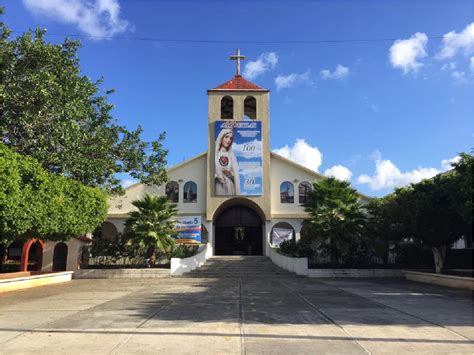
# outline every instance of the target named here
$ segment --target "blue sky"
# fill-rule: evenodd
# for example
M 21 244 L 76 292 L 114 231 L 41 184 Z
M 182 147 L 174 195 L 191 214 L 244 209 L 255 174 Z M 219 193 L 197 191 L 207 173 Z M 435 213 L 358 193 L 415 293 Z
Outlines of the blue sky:
M 239 47 L 247 58 L 243 65 L 244 74 L 254 82 L 271 90 L 271 149 L 320 172 L 350 179 L 357 190 L 372 196 L 382 196 L 398 186 L 440 173 L 447 161 L 463 151 L 470 151 L 474 146 L 474 1 L 208 1 L 184 2 L 113 0 L 5 0 L 6 13 L 4 20 L 12 30 L 21 31 L 40 26 L 48 29 L 48 41 L 61 42 L 65 33 L 96 37 L 82 37 L 81 64 L 84 73 L 94 79 L 105 77 L 104 88 L 116 88 L 111 100 L 116 106 L 114 114 L 120 123 L 132 128 L 140 124 L 145 128 L 145 139 L 155 139 L 161 131 L 167 131 L 166 147 L 170 150 L 169 165 L 175 164 L 207 150 L 207 90 L 231 79 L 235 65 L 226 58 Z M 126 40 L 130 37 L 193 40 L 213 40 L 222 42 L 203 43 Z M 286 41 L 353 40 L 391 39 L 384 41 L 365 41 L 329 43 L 282 43 Z M 274 42 L 270 43 L 249 43 L 244 41 Z

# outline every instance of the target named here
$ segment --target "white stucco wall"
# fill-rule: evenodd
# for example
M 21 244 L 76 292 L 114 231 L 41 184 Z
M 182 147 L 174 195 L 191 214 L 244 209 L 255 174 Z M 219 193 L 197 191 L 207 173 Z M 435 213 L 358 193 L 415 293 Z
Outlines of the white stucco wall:
M 271 204 L 272 216 L 276 217 L 279 215 L 304 214 L 304 209 L 299 202 L 299 184 L 304 181 L 311 183 L 318 179 L 321 179 L 321 176 L 315 172 L 311 172 L 310 170 L 291 162 L 284 158 L 272 153 L 271 158 Z M 294 203 L 281 203 L 280 196 L 280 185 L 286 181 L 291 182 L 294 187 Z
M 87 243 L 82 241 L 75 238 L 72 238 L 65 242 L 68 248 L 67 255 L 67 262 L 66 271 L 72 271 L 77 270 L 79 262 L 79 258 L 80 250 L 82 246 L 87 245 Z M 43 252 L 42 267 L 42 271 L 52 271 L 53 263 L 54 247 L 60 242 L 46 241 L 44 247 Z
M 178 214 L 183 215 L 204 215 L 206 211 L 206 154 L 202 154 L 170 169 L 168 172 L 169 181 L 176 181 L 179 185 L 179 191 Z M 122 219 L 126 219 L 126 215 L 131 211 L 136 209 L 132 204 L 133 201 L 140 199 L 147 193 L 153 195 L 165 195 L 165 185 L 159 186 L 149 186 L 141 184 L 135 184 L 126 189 L 124 195 L 115 197 L 109 200 L 109 220 L 116 225 L 119 232 L 123 231 L 123 223 Z M 197 184 L 197 203 L 183 203 L 183 189 L 186 182 L 193 181 Z

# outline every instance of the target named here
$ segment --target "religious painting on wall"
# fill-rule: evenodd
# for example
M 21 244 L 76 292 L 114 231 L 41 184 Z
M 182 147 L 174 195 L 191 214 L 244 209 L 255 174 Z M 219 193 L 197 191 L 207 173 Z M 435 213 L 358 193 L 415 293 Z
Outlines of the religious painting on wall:
M 227 121 L 216 121 L 215 126 L 215 196 L 258 196 L 262 195 L 262 154 L 261 121 L 250 122 L 246 121 L 231 122 Z
M 189 181 L 185 183 L 183 190 L 183 202 L 186 203 L 196 203 L 197 201 L 197 185 L 193 181 Z
M 178 203 L 179 199 L 179 185 L 178 183 L 174 181 L 171 181 L 167 183 L 165 187 L 165 193 L 172 203 Z
M 279 248 L 281 243 L 285 241 L 287 241 L 293 239 L 293 231 L 292 229 L 278 228 L 273 228 L 272 233 L 272 247 L 277 248 Z
M 201 244 L 201 216 L 186 216 L 184 217 L 178 217 L 177 223 L 175 228 L 177 233 L 176 238 L 176 243 L 185 244 Z

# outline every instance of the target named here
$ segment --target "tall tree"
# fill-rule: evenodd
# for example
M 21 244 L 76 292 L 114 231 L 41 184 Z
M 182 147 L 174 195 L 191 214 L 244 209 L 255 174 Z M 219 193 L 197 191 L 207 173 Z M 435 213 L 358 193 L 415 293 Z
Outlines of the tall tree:
M 170 251 L 175 243 L 173 237 L 176 234 L 175 229 L 175 222 L 172 218 L 177 215 L 177 209 L 175 205 L 171 203 L 167 197 L 163 196 L 151 196 L 147 194 L 140 200 L 132 201 L 133 206 L 138 209 L 129 213 L 130 217 L 125 224 L 130 227 L 131 231 L 128 235 L 129 241 L 133 248 L 142 249 L 152 247 L 164 253 Z
M 349 183 L 338 180 L 334 178 L 329 178 L 313 183 L 313 187 L 309 194 L 304 206 L 310 217 L 305 223 L 308 227 L 310 238 L 319 240 L 329 245 L 331 264 L 336 265 L 338 263 L 340 252 L 346 249 L 355 240 L 360 237 L 365 218 L 362 205 L 355 189 L 351 188 Z
M 44 168 L 51 172 L 67 176 L 89 186 L 98 186 L 109 191 L 117 192 L 121 191 L 120 182 L 116 174 L 127 173 L 147 184 L 162 184 L 166 179 L 166 159 L 167 151 L 163 148 L 164 132 L 152 142 L 146 142 L 141 139 L 142 127 L 132 131 L 118 124 L 112 115 L 113 106 L 108 100 L 113 90 L 101 90 L 102 79 L 93 81 L 81 73 L 78 52 L 80 42 L 67 39 L 60 45 L 45 42 L 45 30 L 30 31 L 15 38 L 10 37 L 10 30 L 0 21 L 0 133 L 0 141 L 19 153 L 32 156 L 39 161 Z
M 385 265 L 388 264 L 390 246 L 394 243 L 400 241 L 402 238 L 402 231 L 403 229 L 397 217 L 401 212 L 394 195 L 390 194 L 382 198 L 372 198 L 367 205 L 367 222 L 365 226 L 365 235 L 371 239 L 375 248 L 378 252 L 383 254 L 383 261 Z
M 399 204 L 401 213 L 396 217 L 403 228 L 402 232 L 405 237 L 417 239 L 432 249 L 437 273 L 441 273 L 444 267 L 446 255 L 446 249 L 454 242 L 463 237 L 472 239 L 472 192 L 473 156 L 463 153 L 460 161 L 456 164 L 454 169 L 434 177 L 395 191 L 396 204 Z

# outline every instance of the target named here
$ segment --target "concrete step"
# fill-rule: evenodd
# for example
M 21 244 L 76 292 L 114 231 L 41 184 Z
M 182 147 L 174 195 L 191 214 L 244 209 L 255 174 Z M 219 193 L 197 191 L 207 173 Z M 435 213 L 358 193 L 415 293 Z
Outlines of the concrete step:
M 270 259 L 264 256 L 216 256 L 208 259 L 204 265 L 194 270 L 183 275 L 183 277 L 202 278 L 270 278 L 283 277 L 285 278 L 298 277 L 297 275 L 281 268 L 272 263 Z

